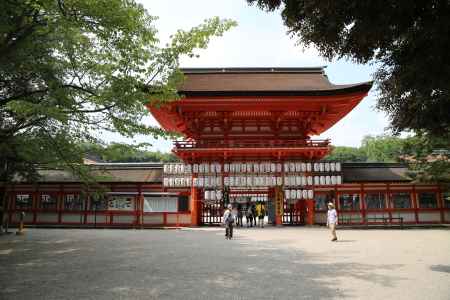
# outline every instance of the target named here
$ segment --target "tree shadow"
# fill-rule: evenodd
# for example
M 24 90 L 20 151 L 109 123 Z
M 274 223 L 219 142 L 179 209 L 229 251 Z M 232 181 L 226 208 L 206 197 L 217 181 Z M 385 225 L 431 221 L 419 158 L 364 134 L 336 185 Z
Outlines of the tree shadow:
M 450 265 L 434 265 L 430 266 L 430 268 L 433 272 L 434 271 L 439 272 L 450 273 Z

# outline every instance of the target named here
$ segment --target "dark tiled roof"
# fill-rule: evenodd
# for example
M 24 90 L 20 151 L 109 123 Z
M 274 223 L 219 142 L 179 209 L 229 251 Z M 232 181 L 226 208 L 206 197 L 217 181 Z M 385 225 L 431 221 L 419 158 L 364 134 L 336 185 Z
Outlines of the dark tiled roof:
M 408 170 L 407 166 L 402 164 L 392 163 L 344 163 L 342 168 L 343 174 L 343 179 L 344 183 L 361 182 L 408 182 L 412 180 L 406 174 Z
M 158 183 L 162 182 L 162 163 L 99 163 L 91 166 L 92 170 L 92 174 L 96 177 L 99 182 L 131 182 L 154 183 Z M 79 182 L 79 179 L 68 171 L 51 169 L 42 169 L 38 171 L 42 175 L 40 182 Z
M 333 85 L 328 79 L 322 66 L 317 68 L 242 68 L 180 69 L 185 75 L 185 81 L 179 88 L 180 93 L 193 96 L 210 95 L 240 95 L 244 94 L 259 95 L 272 94 L 276 95 L 283 94 L 289 95 L 312 94 L 334 94 L 338 92 L 350 92 L 367 91 L 373 86 L 371 82 L 343 85 Z
M 99 182 L 131 182 L 158 183 L 162 182 L 162 175 L 163 163 L 100 163 L 92 166 L 92 173 L 97 177 Z M 411 181 L 407 176 L 407 166 L 401 164 L 379 163 L 343 163 L 342 167 L 344 183 L 365 182 L 407 182 Z M 63 170 L 57 170 L 41 169 L 40 173 L 42 176 L 41 182 L 49 183 L 52 182 L 80 182 L 77 178 L 68 172 Z

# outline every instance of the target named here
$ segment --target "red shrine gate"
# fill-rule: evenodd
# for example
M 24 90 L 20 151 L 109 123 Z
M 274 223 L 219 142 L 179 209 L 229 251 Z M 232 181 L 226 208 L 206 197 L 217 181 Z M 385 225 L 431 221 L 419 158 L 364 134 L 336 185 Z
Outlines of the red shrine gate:
M 371 87 L 371 82 L 349 85 L 334 85 L 329 82 L 322 68 L 256 68 L 244 69 L 235 68 L 231 69 L 183 69 L 186 79 L 178 91 L 185 97 L 158 108 L 148 104 L 149 110 L 165 130 L 182 134 L 185 140 L 175 142 L 173 152 L 183 161 L 183 165 L 165 166 L 164 186 L 168 190 L 176 190 L 183 186 L 190 187 L 191 225 L 219 223 L 224 203 L 230 200 L 230 195 L 242 193 L 252 199 L 253 195 L 266 195 L 268 206 L 274 209 L 274 224 L 314 224 L 314 190 L 316 186 L 342 183 L 340 163 L 318 163 L 330 150 L 330 140 L 312 140 L 309 136 L 321 134 L 350 112 L 367 94 Z

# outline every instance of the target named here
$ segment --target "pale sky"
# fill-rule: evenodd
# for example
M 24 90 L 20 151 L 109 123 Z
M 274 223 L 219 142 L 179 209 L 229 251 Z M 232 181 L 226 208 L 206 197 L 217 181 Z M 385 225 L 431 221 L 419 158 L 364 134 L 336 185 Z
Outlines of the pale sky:
M 327 66 L 326 73 L 331 82 L 337 84 L 344 84 L 370 81 L 375 70 L 373 66 L 356 64 L 343 60 L 329 62 L 322 58 L 314 48 L 305 49 L 296 44 L 296 40 L 288 36 L 287 29 L 283 24 L 279 11 L 268 13 L 261 10 L 254 6 L 249 6 L 245 0 L 140 0 L 151 15 L 159 17 L 155 24 L 159 33 L 158 37 L 164 43 L 168 41 L 170 35 L 178 29 L 186 30 L 201 23 L 205 19 L 217 16 L 234 20 L 238 22 L 238 26 L 225 33 L 222 37 L 214 38 L 207 49 L 198 51 L 200 58 L 181 58 L 181 67 L 296 67 Z M 312 138 L 330 138 L 333 145 L 342 146 L 359 146 L 362 139 L 365 135 L 378 135 L 383 133 L 388 125 L 388 121 L 384 114 L 373 109 L 376 103 L 374 87 L 367 97 L 351 112 L 333 127 L 320 136 Z M 138 142 L 148 142 L 153 144 L 153 150 L 168 152 L 172 147 L 171 141 L 157 140 L 147 137 L 137 136 L 134 140 Z M 112 142 L 124 142 L 128 140 L 118 136 L 108 134 L 106 140 Z M 156 121 L 151 116 L 144 121 L 157 125 Z

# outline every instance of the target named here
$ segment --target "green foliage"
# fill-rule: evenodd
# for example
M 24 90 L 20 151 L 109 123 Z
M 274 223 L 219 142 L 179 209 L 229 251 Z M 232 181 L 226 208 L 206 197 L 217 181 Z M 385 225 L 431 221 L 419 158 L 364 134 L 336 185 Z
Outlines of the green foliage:
M 375 136 L 365 136 L 359 148 L 335 146 L 330 154 L 324 160 L 336 160 L 344 162 L 384 162 L 389 163 L 396 162 L 408 164 L 409 170 L 408 174 L 415 182 L 425 182 L 440 183 L 445 188 L 450 188 L 450 161 L 449 157 L 450 149 L 450 142 L 444 137 L 436 137 L 432 135 L 424 133 L 420 133 L 413 136 L 402 138 L 387 135 Z
M 28 178 L 36 178 L 36 164 L 68 168 L 82 177 L 87 174 L 81 165 L 82 157 L 81 144 L 99 141 L 94 134 L 100 130 L 115 132 L 127 137 L 142 134 L 158 137 L 171 136 L 159 128 L 144 124 L 141 119 L 149 113 L 145 106 L 150 100 L 162 102 L 179 98 L 175 87 L 184 79 L 178 68 L 178 61 L 181 55 L 195 56 L 195 49 L 206 47 L 211 37 L 219 36 L 236 24 L 232 21 L 213 18 L 188 31 L 177 30 L 168 46 L 161 47 L 153 24 L 155 19 L 141 5 L 129 0 L 6 0 L 0 2 L 0 181 L 11 181 L 16 173 Z
M 98 144 L 86 144 L 82 145 L 83 151 L 86 155 L 94 156 L 106 162 L 177 162 L 180 160 L 174 154 L 170 153 L 163 153 L 159 151 L 151 151 L 144 148 L 148 145 L 143 144 L 135 146 L 131 146 L 127 144 L 113 143 L 105 146 Z
M 335 161 L 348 162 L 363 162 L 367 161 L 367 157 L 363 149 L 354 147 L 336 146 L 332 148 L 332 150 L 331 154 L 326 157 L 325 160 Z
M 363 138 L 361 149 L 364 151 L 367 157 L 367 161 L 372 162 L 400 162 L 400 156 L 405 153 L 403 151 L 405 140 L 394 136 L 381 135 L 383 136 L 367 136 Z
M 328 59 L 346 57 L 360 63 L 375 62 L 379 68 L 375 76 L 380 92 L 377 107 L 389 116 L 394 133 L 413 130 L 417 132 L 424 130 L 436 136 L 444 136 L 450 140 L 450 50 L 450 2 L 446 0 L 424 1 L 372 1 L 368 0 L 352 1 L 337 1 L 246 0 L 250 3 L 255 3 L 263 9 L 272 10 L 282 7 L 282 17 L 291 34 L 298 38 L 299 42 L 308 45 L 313 45 Z

